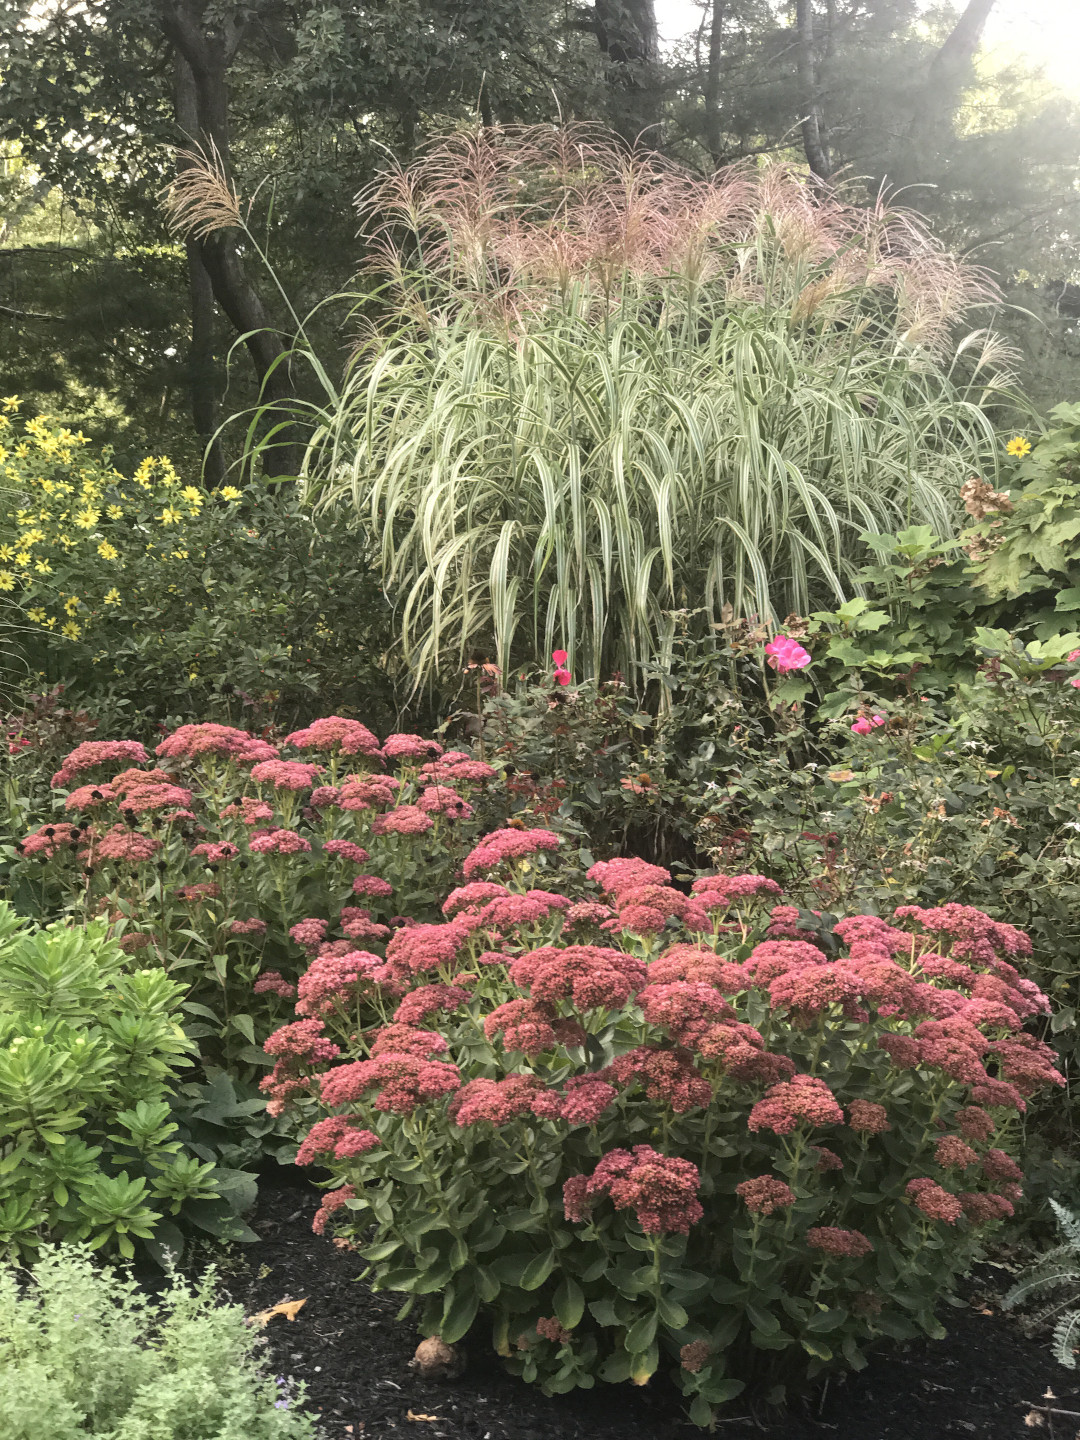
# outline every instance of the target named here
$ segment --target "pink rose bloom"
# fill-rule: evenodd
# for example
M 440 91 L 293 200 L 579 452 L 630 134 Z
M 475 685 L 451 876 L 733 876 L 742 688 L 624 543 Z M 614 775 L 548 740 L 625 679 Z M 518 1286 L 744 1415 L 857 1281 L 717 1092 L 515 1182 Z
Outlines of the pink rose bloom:
M 564 687 L 569 685 L 572 677 L 570 671 L 564 668 L 557 668 L 554 672 L 553 678 L 557 684 Z
M 872 717 L 860 717 L 850 727 L 852 732 L 861 735 L 869 734 L 874 729 L 883 726 L 886 722 L 884 716 L 877 714 Z
M 1066 658 L 1067 663 L 1072 663 L 1080 659 L 1080 649 L 1073 650 Z
M 1070 680 L 1069 684 L 1074 688 L 1080 689 L 1080 675 L 1074 677 Z
M 811 657 L 808 651 L 795 641 L 783 635 L 777 635 L 765 648 L 765 653 L 768 658 L 768 664 L 776 671 L 781 674 L 794 670 L 801 670 L 811 663 Z

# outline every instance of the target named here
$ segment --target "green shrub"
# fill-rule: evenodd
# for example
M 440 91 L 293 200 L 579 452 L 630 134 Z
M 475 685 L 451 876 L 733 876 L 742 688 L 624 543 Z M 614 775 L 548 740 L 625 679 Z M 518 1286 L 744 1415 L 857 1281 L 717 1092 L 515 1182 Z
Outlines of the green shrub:
M 181 1214 L 215 1233 L 242 1239 L 245 1231 L 222 1196 L 232 1175 L 200 1162 L 180 1145 L 170 1113 L 171 1089 L 195 1048 L 180 1028 L 182 987 L 161 969 L 130 971 L 127 958 L 99 920 L 83 928 L 57 924 L 39 930 L 20 920 L 7 903 L 0 903 L 0 1244 L 6 1252 L 33 1252 L 43 1238 L 71 1238 L 134 1255 L 134 1240 L 177 1246 L 180 1234 L 170 1218 Z
M 1005 476 L 1006 490 L 994 492 L 986 482 L 970 481 L 966 486 L 966 507 L 973 520 L 961 537 L 970 562 L 968 573 L 992 612 L 983 623 L 1004 624 L 1044 640 L 1066 626 L 1076 628 L 1080 614 L 1080 404 L 1062 404 L 1050 412 L 1051 428 L 1033 446 L 1020 436 L 1009 445 L 1016 462 Z
M 0 1431 L 7 1440 L 190 1440 L 310 1440 L 315 1434 L 311 1418 L 303 1411 L 304 1389 L 263 1375 L 256 1356 L 257 1337 L 238 1306 L 215 1303 L 213 1270 L 193 1290 L 176 1277 L 158 1299 L 151 1300 L 117 1271 L 96 1266 L 85 1251 L 72 1245 L 43 1248 L 28 1282 L 10 1266 L 0 1270 Z
M 8 484 L 0 493 L 0 588 L 17 600 L 28 623 L 18 638 L 31 671 L 60 682 L 83 703 L 106 696 L 113 708 L 125 700 L 142 736 L 153 721 L 178 714 L 275 717 L 291 722 L 324 706 L 360 706 L 383 722 L 393 715 L 387 658 L 389 613 L 371 577 L 365 541 L 353 528 L 312 519 L 289 485 L 226 486 L 212 492 L 184 483 L 165 457 L 148 457 L 129 478 L 113 468 L 108 452 L 94 455 L 83 439 L 38 417 L 17 430 L 10 417 L 2 416 L 0 474 Z
M 780 887 L 759 875 L 704 876 L 688 895 L 670 886 L 668 871 L 628 858 L 583 867 L 551 831 L 508 828 L 486 836 L 462 866 L 466 884 L 447 897 L 444 923 L 403 928 L 387 943 L 385 961 L 315 963 L 299 984 L 298 1019 L 270 1037 L 272 1096 L 317 1118 L 296 1160 L 329 1168 L 334 1178 L 315 1225 L 340 1224 L 372 1267 L 376 1288 L 403 1292 L 419 1305 L 422 1332 L 458 1341 L 483 1311 L 512 1370 L 556 1393 L 602 1380 L 643 1382 L 668 1365 L 702 1425 L 748 1381 L 794 1381 L 833 1362 L 860 1367 L 875 1338 L 944 1333 L 934 1307 L 978 1251 L 984 1226 L 1012 1213 L 1021 1172 L 1009 1155 L 1026 1095 L 1063 1082 L 1050 1051 L 1022 1029 L 1048 1002 L 1026 977 L 1027 937 L 967 906 L 898 908 L 891 922 L 864 915 L 817 919 L 775 902 Z

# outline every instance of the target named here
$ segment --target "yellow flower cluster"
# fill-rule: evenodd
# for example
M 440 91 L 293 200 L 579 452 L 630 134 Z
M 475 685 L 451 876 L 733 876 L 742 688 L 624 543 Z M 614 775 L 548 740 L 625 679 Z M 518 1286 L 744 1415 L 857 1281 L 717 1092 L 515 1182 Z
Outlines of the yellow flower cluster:
M 111 465 L 108 453 L 96 458 L 84 455 L 89 439 L 40 415 L 18 423 L 19 397 L 0 397 L 0 591 L 17 596 L 30 622 L 76 641 L 105 616 L 122 610 L 126 591 L 137 601 L 139 560 L 148 555 L 156 565 L 188 560 L 194 549 L 197 558 L 204 552 L 188 526 L 199 520 L 209 499 L 231 502 L 241 499 L 243 493 L 231 485 L 209 495 L 192 484 L 183 484 L 168 457 L 145 457 L 129 480 Z M 167 542 L 159 546 L 146 538 L 157 529 L 166 530 Z

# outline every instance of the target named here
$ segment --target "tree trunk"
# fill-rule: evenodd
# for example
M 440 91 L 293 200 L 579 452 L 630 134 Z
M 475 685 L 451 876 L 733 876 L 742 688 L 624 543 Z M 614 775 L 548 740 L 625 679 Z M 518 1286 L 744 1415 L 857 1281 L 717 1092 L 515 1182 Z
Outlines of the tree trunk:
M 627 144 L 633 146 L 641 137 L 650 148 L 660 148 L 661 97 L 659 54 L 659 37 L 653 0 L 594 0 L 594 25 L 600 47 L 607 61 L 609 82 L 613 93 L 612 118 L 614 127 Z
M 706 145 L 714 165 L 719 165 L 723 149 L 720 112 L 721 68 L 723 53 L 723 37 L 722 32 L 725 16 L 726 0 L 712 0 L 708 63 L 704 93 Z
M 187 374 L 194 426 L 203 451 L 203 478 L 211 488 L 224 482 L 226 467 L 220 439 L 217 435 L 218 421 L 218 390 L 214 346 L 214 323 L 215 309 L 212 282 L 203 263 L 199 246 L 190 239 L 186 244 L 191 318 L 191 339 L 187 361 Z M 198 118 L 193 77 L 185 59 L 178 52 L 175 56 L 175 106 L 177 122 L 182 134 L 193 139 L 199 134 Z
M 800 107 L 803 113 L 801 128 L 805 155 L 812 174 L 820 181 L 827 181 L 831 174 L 830 160 L 822 139 L 814 38 L 813 0 L 797 0 L 796 9 L 798 72 Z
M 903 187 L 915 186 L 905 197 L 905 202 L 928 209 L 931 193 L 917 188 L 940 175 L 953 139 L 952 119 L 971 71 L 987 20 L 996 0 L 969 0 L 964 11 L 929 65 L 925 83 L 914 88 L 904 151 L 890 168 L 889 180 Z
M 952 96 L 963 83 L 980 44 L 987 20 L 995 4 L 995 0 L 969 0 L 968 4 L 944 43 L 935 56 L 930 68 L 928 89 L 931 94 L 939 94 L 943 86 Z
M 237 27 L 208 30 L 204 24 L 206 0 L 162 0 L 163 30 L 190 73 L 196 124 L 189 137 L 207 152 L 216 151 L 227 178 L 232 178 L 229 126 L 227 68 L 241 33 Z M 245 269 L 233 231 L 222 230 L 193 243 L 212 288 L 214 299 L 243 338 L 258 379 L 261 400 L 285 402 L 294 397 L 288 369 L 283 357 L 286 349 Z M 294 441 L 273 445 L 274 462 L 285 473 L 297 473 L 303 451 Z

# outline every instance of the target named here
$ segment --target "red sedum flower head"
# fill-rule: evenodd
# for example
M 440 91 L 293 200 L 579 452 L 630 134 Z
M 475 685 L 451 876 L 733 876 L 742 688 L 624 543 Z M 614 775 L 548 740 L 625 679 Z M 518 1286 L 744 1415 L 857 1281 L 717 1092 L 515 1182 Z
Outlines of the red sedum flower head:
M 935 1154 L 936 1163 L 943 1168 L 965 1169 L 978 1163 L 979 1156 L 962 1138 L 952 1135 L 947 1135 L 939 1138 L 936 1145 Z
M 676 1113 L 683 1113 L 698 1106 L 707 1106 L 712 1098 L 712 1089 L 709 1083 L 683 1055 L 661 1047 L 644 1045 L 618 1056 L 601 1074 L 603 1078 L 615 1077 L 623 1087 L 637 1082 L 642 1084 L 649 1099 L 664 1102 Z
M 287 855 L 309 853 L 312 847 L 309 841 L 294 831 L 283 829 L 278 829 L 271 832 L 252 837 L 249 843 L 249 848 L 253 853 Z
M 489 872 L 508 860 L 523 858 L 541 851 L 553 851 L 558 849 L 561 842 L 558 835 L 544 829 L 522 830 L 510 828 L 495 831 L 484 837 L 463 862 L 463 873 L 467 881 Z
M 885 1107 L 874 1102 L 858 1099 L 850 1102 L 848 1106 L 848 1125 L 854 1132 L 867 1134 L 877 1134 L 889 1131 L 891 1127 Z
M 395 733 L 386 738 L 382 748 L 383 757 L 388 760 L 433 762 L 443 755 L 443 746 L 437 742 L 414 734 L 404 733 Z
M 755 1178 L 744 1181 L 735 1187 L 737 1193 L 751 1212 L 768 1216 L 778 1209 L 793 1205 L 797 1197 L 787 1184 L 771 1175 L 762 1175 Z
M 818 1250 L 831 1258 L 860 1258 L 872 1252 L 873 1246 L 870 1240 L 862 1232 L 834 1227 L 812 1227 L 807 1232 L 807 1242 L 810 1247 Z
M 827 1084 L 822 1079 L 798 1073 L 792 1079 L 770 1087 L 764 1098 L 754 1106 L 748 1119 L 748 1128 L 753 1132 L 766 1128 L 779 1135 L 789 1134 L 803 1121 L 813 1125 L 844 1124 L 843 1113 Z
M 315 777 L 322 773 L 324 767 L 314 764 L 276 759 L 262 761 L 254 765 L 251 772 L 252 779 L 257 782 L 272 784 L 276 790 L 292 792 L 301 792 L 312 787 Z
M 460 1075 L 455 1065 L 424 1059 L 414 1055 L 388 1052 L 372 1059 L 335 1067 L 323 1075 L 321 1081 L 321 1095 L 324 1105 L 335 1106 L 353 1103 L 373 1089 L 378 1090 L 374 1103 L 377 1109 L 410 1116 L 420 1105 L 453 1093 L 461 1087 Z
M 614 1010 L 623 1008 L 635 991 L 644 984 L 647 974 L 646 965 L 623 952 L 596 946 L 571 945 L 564 948 L 542 947 L 515 960 L 510 967 L 510 977 L 516 985 L 530 988 L 534 999 L 553 1000 L 570 997 L 579 1009 L 588 1010 L 599 1007 Z
M 367 756 L 376 758 L 381 754 L 378 740 L 371 731 L 357 721 L 336 716 L 330 716 L 316 720 L 307 728 L 295 731 L 285 737 L 284 743 L 305 750 L 315 750 L 324 753 L 339 753 L 350 756 Z
M 564 1207 L 568 1220 L 586 1219 L 590 1205 L 607 1195 L 618 1210 L 633 1209 L 640 1225 L 647 1234 L 688 1233 L 691 1225 L 701 1219 L 704 1213 L 697 1196 L 701 1177 L 695 1165 L 681 1158 L 665 1157 L 646 1144 L 629 1151 L 616 1149 L 603 1156 L 590 1177 L 573 1177 L 564 1184 Z
M 372 1131 L 362 1128 L 349 1116 L 329 1116 L 314 1125 L 299 1147 L 295 1161 L 297 1165 L 304 1166 L 330 1159 L 346 1160 L 365 1154 L 380 1145 L 381 1141 Z
M 911 1180 L 906 1187 L 906 1193 L 913 1198 L 917 1207 L 930 1218 L 954 1225 L 963 1213 L 963 1206 L 957 1197 L 944 1189 L 928 1178 L 920 1178 Z
M 211 722 L 182 725 L 156 747 L 155 753 L 160 757 L 192 761 L 206 757 L 213 757 L 243 763 L 253 763 L 277 758 L 278 752 L 274 746 L 239 729 Z
M 145 747 L 137 741 L 85 741 L 80 744 L 65 757 L 59 770 L 51 777 L 52 789 L 69 785 L 72 779 L 100 765 L 145 762 L 149 758 Z
M 499 1080 L 480 1078 L 470 1081 L 455 1094 L 448 1107 L 448 1112 L 457 1125 L 463 1128 L 484 1121 L 498 1128 L 514 1119 L 529 1116 L 539 1119 L 556 1119 L 561 1117 L 562 1103 L 558 1093 L 546 1088 L 535 1075 L 514 1074 Z
M 376 835 L 397 834 L 408 836 L 417 836 L 429 831 L 434 827 L 434 822 L 429 814 L 418 806 L 409 804 L 404 804 L 376 817 L 372 824 L 372 833 Z

